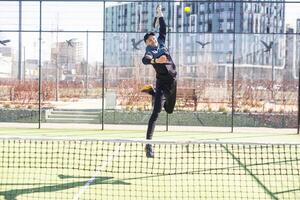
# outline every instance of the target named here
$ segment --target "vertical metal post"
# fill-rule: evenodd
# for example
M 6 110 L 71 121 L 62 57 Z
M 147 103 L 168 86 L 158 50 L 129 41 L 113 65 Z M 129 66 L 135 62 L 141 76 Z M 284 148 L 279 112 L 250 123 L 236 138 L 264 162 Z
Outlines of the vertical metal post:
M 102 111 L 101 116 L 102 126 L 102 130 L 104 130 L 104 94 L 105 96 L 104 91 L 105 78 L 104 74 L 105 70 L 104 64 L 105 58 L 105 41 L 106 21 L 105 23 L 106 19 L 105 4 L 105 0 L 104 2 L 103 7 L 103 16 L 104 14 L 103 19 L 103 57 L 102 74 Z
M 58 101 L 59 97 L 58 99 L 59 93 L 59 76 L 60 72 L 59 74 L 58 61 L 58 55 L 59 51 L 58 38 L 58 29 L 59 31 L 58 22 L 57 24 L 56 40 L 56 44 L 55 59 L 55 63 L 56 67 L 55 78 L 56 76 L 55 80 L 56 84 L 55 96 L 55 100 Z M 58 16 L 58 14 L 56 15 Z M 58 17 L 56 18 L 58 19 Z
M 39 106 L 39 112 L 38 127 L 40 130 L 41 126 L 41 105 L 42 85 L 42 80 L 41 57 L 41 48 L 42 32 L 42 0 L 40 0 L 40 4 L 39 23 L 39 80 L 38 78 L 39 82 L 38 97 L 39 98 L 38 102 Z
M 25 81 L 26 76 L 25 72 L 26 60 L 26 48 L 24 45 L 23 50 L 23 80 Z
M 19 36 L 18 53 L 18 71 L 17 78 L 20 82 L 22 79 L 22 2 L 23 1 L 19 0 Z
M 57 64 L 58 56 L 58 49 L 56 49 L 56 62 L 55 60 L 56 64 L 55 77 L 56 77 L 55 80 L 56 84 L 55 88 L 56 86 L 55 95 L 55 100 L 58 101 L 58 97 L 59 93 L 58 94 L 59 86 L 59 76 L 58 78 L 59 74 L 58 63 Z
M 86 33 L 86 67 L 85 82 L 85 95 L 87 98 L 88 92 L 88 67 L 89 59 L 88 55 L 89 57 L 88 47 L 89 45 L 88 44 L 89 40 L 88 35 L 88 30 Z
M 235 86 L 234 82 L 235 80 L 235 49 L 236 33 L 236 22 L 235 18 L 236 8 L 236 2 L 233 2 L 234 6 L 233 11 L 234 9 L 234 13 L 233 32 L 233 48 L 232 53 L 233 51 L 232 58 L 232 98 L 232 105 L 231 122 L 231 133 L 233 133 L 234 119 L 234 114 L 235 110 L 234 105 Z
M 298 65 L 298 119 L 297 130 L 297 134 L 299 134 L 299 130 L 300 126 L 299 128 L 300 124 L 300 65 Z
M 167 14 L 168 18 L 167 23 L 168 21 L 167 28 L 167 33 L 168 33 L 167 35 L 168 39 L 167 37 L 168 45 L 168 49 L 170 49 L 170 35 L 171 19 L 170 20 L 171 12 L 171 5 L 169 0 L 168 3 L 168 12 Z M 169 127 L 169 115 L 170 114 L 166 113 L 166 131 L 170 130 L 168 129 Z

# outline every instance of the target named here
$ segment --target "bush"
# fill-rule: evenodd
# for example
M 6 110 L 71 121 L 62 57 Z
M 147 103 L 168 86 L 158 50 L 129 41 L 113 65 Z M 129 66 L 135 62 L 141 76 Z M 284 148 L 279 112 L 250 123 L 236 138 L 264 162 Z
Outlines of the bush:
M 219 107 L 219 108 L 218 112 L 227 113 L 227 111 L 225 107 Z
M 283 114 L 284 113 L 284 109 L 282 107 L 279 112 L 279 113 Z
M 272 113 L 273 112 L 273 108 L 269 108 L 268 111 L 268 113 Z
M 247 108 L 244 108 L 243 111 L 245 113 L 249 113 L 251 111 Z
M 2 106 L 5 108 L 11 108 L 11 104 L 10 103 L 6 103 Z

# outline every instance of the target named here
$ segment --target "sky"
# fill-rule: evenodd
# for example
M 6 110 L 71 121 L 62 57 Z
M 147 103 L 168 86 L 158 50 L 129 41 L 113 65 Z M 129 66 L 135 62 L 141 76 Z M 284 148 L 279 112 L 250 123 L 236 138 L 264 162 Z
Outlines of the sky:
M 68 31 L 73 30 L 88 31 L 99 31 L 103 30 L 103 2 L 43 2 L 42 12 L 43 30 L 61 30 Z M 0 1 L 0 30 L 3 29 L 18 30 L 18 2 Z M 42 40 L 42 54 L 43 60 L 49 60 L 51 47 L 57 40 L 61 42 L 71 38 L 77 38 L 77 41 L 82 41 L 85 45 L 87 34 L 85 33 L 59 33 L 58 35 L 55 33 L 43 33 Z M 39 2 L 23 2 L 23 30 L 39 30 Z M 88 33 L 89 41 L 89 61 L 92 62 L 102 60 L 102 33 Z M 23 33 L 23 44 L 26 50 L 26 58 L 38 58 L 38 33 Z M 300 18 L 300 0 L 296 3 L 286 3 L 286 24 L 289 24 L 293 27 L 295 27 L 297 18 Z M 0 33 L 0 40 L 8 38 L 12 40 L 11 45 L 17 47 L 18 37 L 18 33 Z M 120 3 L 106 3 L 106 6 L 110 6 Z M 83 48 L 84 56 L 86 51 L 86 45 Z M 292 0 L 288 2 L 297 2 L 296 0 Z

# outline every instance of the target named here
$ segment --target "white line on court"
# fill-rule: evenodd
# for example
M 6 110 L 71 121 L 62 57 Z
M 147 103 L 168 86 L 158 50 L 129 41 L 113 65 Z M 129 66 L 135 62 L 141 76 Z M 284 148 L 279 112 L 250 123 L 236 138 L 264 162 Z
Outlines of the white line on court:
M 113 161 L 114 157 L 118 155 L 120 150 L 121 150 L 121 146 L 122 148 L 124 144 L 122 143 L 118 146 L 117 147 L 111 155 L 110 153 L 110 156 L 99 165 L 96 167 L 94 175 L 92 176 L 80 190 L 73 198 L 73 200 L 79 200 L 80 197 L 89 186 L 89 185 L 93 183 L 97 176 L 99 176 L 102 171 L 105 170 L 105 169 L 108 165 L 109 164 Z

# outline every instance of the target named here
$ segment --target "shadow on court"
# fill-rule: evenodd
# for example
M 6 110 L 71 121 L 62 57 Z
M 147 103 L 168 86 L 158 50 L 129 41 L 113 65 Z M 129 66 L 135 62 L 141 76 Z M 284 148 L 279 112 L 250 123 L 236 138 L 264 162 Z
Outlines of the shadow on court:
M 71 182 L 60 184 L 45 186 L 31 188 L 15 189 L 0 192 L 0 196 L 3 196 L 5 200 L 17 200 L 17 197 L 20 195 L 35 193 L 49 192 L 53 192 L 70 189 L 73 188 L 80 187 L 84 186 L 87 182 L 87 180 L 82 181 L 72 182 Z M 92 185 L 105 184 L 122 185 L 129 185 L 131 184 L 120 180 L 112 179 L 115 177 L 96 177 L 94 181 L 89 184 Z M 58 175 L 60 179 L 77 178 L 76 177 L 64 175 L 60 174 L 61 175 Z M 92 178 L 90 177 L 77 177 L 80 178 Z M 12 185 L 21 185 L 19 184 L 9 184 Z M 30 185 L 34 185 L 32 184 L 27 184 Z

